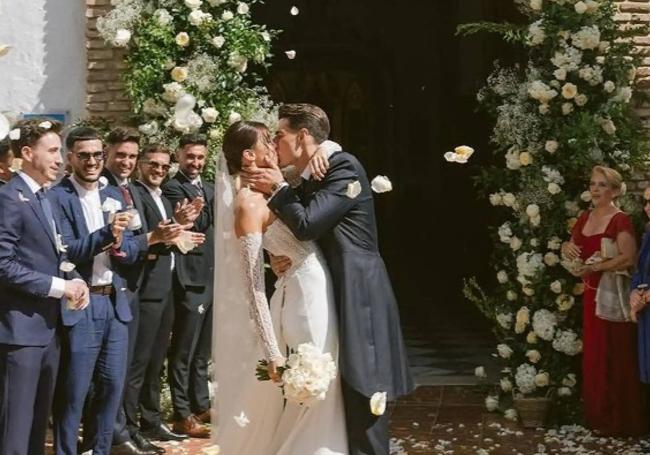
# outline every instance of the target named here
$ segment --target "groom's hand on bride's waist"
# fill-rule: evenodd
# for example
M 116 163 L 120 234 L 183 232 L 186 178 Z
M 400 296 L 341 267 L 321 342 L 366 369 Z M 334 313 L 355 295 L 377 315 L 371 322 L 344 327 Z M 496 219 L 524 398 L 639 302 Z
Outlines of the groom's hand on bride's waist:
M 277 277 L 282 277 L 287 271 L 291 267 L 292 263 L 288 257 L 284 256 L 275 256 L 269 253 L 270 262 L 271 268 Z

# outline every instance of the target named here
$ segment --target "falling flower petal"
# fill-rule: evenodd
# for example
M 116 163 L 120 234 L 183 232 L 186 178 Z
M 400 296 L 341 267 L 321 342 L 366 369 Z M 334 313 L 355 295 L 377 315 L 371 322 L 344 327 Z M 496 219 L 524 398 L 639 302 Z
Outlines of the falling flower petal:
M 68 261 L 65 261 L 61 262 L 59 269 L 64 272 L 72 272 L 76 267 L 74 264 Z
M 11 50 L 11 46 L 7 45 L 0 45 L 0 57 L 7 55 L 10 50 Z
M 293 60 L 296 56 L 296 51 L 294 50 L 287 50 L 289 51 L 285 51 L 286 56 L 291 60 Z
M 235 416 L 233 417 L 236 423 L 242 428 L 246 427 L 250 422 L 250 421 L 247 417 L 243 411 L 242 411 L 240 415 L 239 416 Z
M 370 408 L 373 415 L 380 416 L 384 414 L 386 408 L 387 392 L 377 392 L 372 395 L 370 402 Z
M 39 123 L 38 128 L 48 129 L 52 128 L 52 123 L 49 121 L 42 121 L 44 122 Z
M 299 9 L 295 6 L 293 6 L 290 11 L 290 14 L 293 16 L 297 16 L 299 13 Z
M 393 187 L 392 186 L 392 182 L 385 176 L 378 175 L 372 180 L 371 185 L 373 191 L 377 193 L 383 193 L 392 191 Z
M 12 140 L 16 141 L 20 139 L 21 135 L 21 131 L 19 128 L 15 128 L 9 132 L 9 138 Z

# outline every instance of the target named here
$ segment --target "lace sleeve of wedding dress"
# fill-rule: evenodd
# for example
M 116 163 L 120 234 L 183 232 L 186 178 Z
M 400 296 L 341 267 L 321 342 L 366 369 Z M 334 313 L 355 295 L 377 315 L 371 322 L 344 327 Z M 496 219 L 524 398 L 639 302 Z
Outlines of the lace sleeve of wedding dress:
M 246 279 L 246 291 L 247 299 L 250 305 L 250 312 L 262 342 L 262 348 L 265 356 L 268 361 L 277 361 L 285 359 L 279 348 L 272 323 L 270 311 L 265 292 L 265 286 L 263 268 L 263 260 L 262 237 L 262 233 L 252 233 L 241 237 L 240 239 L 242 247 L 242 256 Z

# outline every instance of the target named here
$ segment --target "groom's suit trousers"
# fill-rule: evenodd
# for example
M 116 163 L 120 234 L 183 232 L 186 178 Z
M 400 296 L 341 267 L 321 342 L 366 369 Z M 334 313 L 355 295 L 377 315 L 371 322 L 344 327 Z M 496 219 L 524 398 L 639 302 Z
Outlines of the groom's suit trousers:
M 370 399 L 355 390 L 342 380 L 342 386 L 346 419 L 346 424 L 348 435 L 349 455 L 389 455 L 389 420 L 388 415 L 376 416 L 371 413 L 369 403 Z

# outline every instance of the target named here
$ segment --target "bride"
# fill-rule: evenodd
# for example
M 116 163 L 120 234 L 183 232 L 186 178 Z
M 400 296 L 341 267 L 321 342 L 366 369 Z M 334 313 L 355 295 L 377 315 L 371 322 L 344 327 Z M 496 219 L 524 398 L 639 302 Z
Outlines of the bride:
M 225 132 L 222 157 L 216 185 L 216 198 L 214 324 L 215 331 L 213 353 L 215 375 L 214 442 L 220 446 L 220 455 L 348 455 L 348 447 L 343 402 L 339 376 L 332 382 L 325 398 L 308 406 L 284 402 L 279 384 L 278 368 L 284 365 L 286 355 L 301 344 L 309 342 L 338 359 L 338 338 L 331 280 L 323 257 L 315 243 L 298 241 L 289 230 L 268 208 L 263 194 L 241 187 L 238 175 L 243 167 L 264 167 L 266 160 L 277 161 L 275 149 L 268 130 L 263 123 L 239 121 Z M 286 256 L 291 259 L 292 266 L 278 281 L 269 306 L 265 293 L 263 262 L 263 248 L 273 255 Z M 256 364 L 263 358 L 269 362 L 269 375 L 274 381 L 260 382 L 255 377 Z

